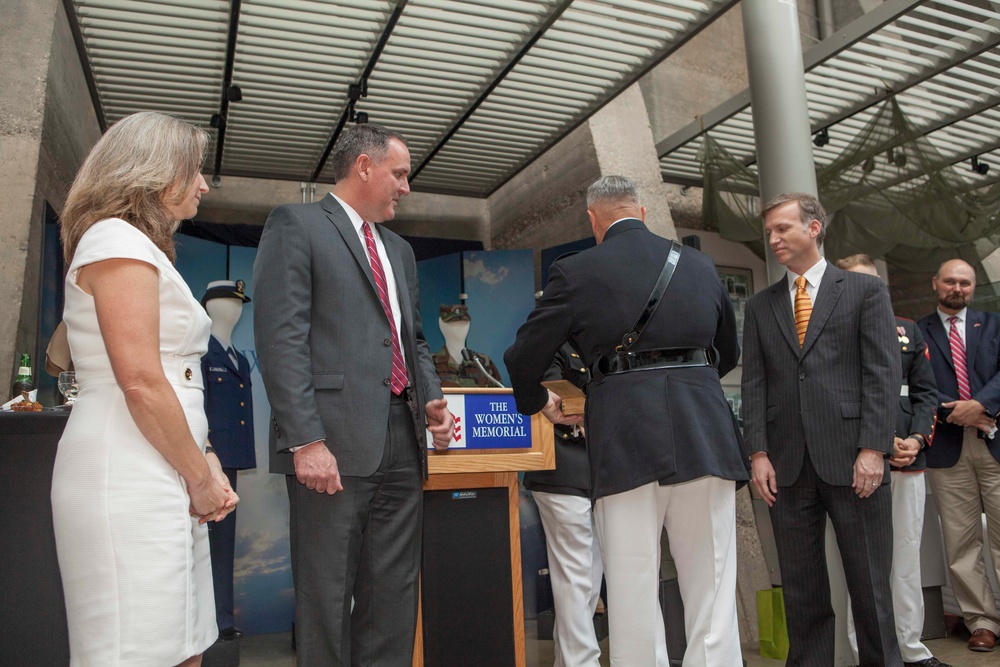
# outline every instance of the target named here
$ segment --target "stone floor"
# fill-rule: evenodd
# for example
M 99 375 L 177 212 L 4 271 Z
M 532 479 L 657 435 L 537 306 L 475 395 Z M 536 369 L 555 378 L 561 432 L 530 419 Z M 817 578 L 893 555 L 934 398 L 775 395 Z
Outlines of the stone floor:
M 241 642 L 241 667 L 295 667 L 295 656 L 290 644 L 290 633 L 246 637 Z M 996 667 L 1000 662 L 1000 653 L 973 653 L 966 648 L 966 638 L 957 636 L 925 642 L 931 651 L 942 661 L 956 667 L 978 667 L 985 666 Z M 535 639 L 534 621 L 526 621 L 526 667 L 550 667 L 553 663 L 553 642 Z M 748 667 L 780 667 L 785 661 L 762 658 L 754 649 L 746 648 L 743 653 Z M 607 654 L 607 639 L 601 642 L 602 654 L 601 665 L 609 665 Z

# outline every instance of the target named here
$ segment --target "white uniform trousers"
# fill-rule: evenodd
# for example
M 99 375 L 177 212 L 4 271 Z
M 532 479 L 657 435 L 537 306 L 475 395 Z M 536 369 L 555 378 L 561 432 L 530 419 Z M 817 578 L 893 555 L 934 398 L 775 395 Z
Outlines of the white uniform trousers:
M 684 483 L 662 486 L 655 482 L 621 493 L 597 499 L 595 513 L 607 580 L 610 645 L 610 664 L 614 667 L 665 667 L 669 665 L 663 619 L 658 599 L 660 560 L 660 531 L 666 528 L 678 575 L 678 582 L 684 607 L 687 648 L 683 662 L 684 667 L 739 667 L 742 663 L 736 605 L 736 573 L 735 482 L 714 477 L 704 477 Z
M 591 501 L 585 497 L 533 491 L 545 534 L 551 584 L 555 608 L 555 622 L 553 631 L 555 667 L 599 667 L 600 650 L 594 628 L 593 618 L 599 597 L 603 570 L 601 555 L 596 535 Z
M 924 623 L 924 612 L 920 568 L 920 548 L 923 525 L 926 494 L 925 474 L 918 472 L 892 471 L 891 476 L 893 551 L 890 580 L 897 641 L 903 661 L 907 663 L 918 662 L 932 657 L 932 653 L 920 640 Z M 858 661 L 857 642 L 853 616 L 848 603 L 848 633 L 856 665 Z
M 1000 464 L 993 458 L 984 442 L 977 437 L 975 429 L 965 428 L 961 454 L 955 465 L 950 468 L 929 469 L 927 473 L 941 521 L 942 535 L 949 568 L 950 580 L 955 597 L 962 611 L 965 623 L 970 631 L 983 628 L 1000 634 L 1000 618 L 982 554 L 983 541 L 982 514 L 985 511 L 990 552 L 995 573 L 1000 580 Z

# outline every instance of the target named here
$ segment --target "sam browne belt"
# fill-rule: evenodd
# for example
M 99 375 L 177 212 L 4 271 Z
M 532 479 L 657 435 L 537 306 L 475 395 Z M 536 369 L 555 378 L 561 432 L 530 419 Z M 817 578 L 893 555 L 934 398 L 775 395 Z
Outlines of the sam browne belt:
M 684 368 L 691 367 L 712 366 L 711 355 L 708 350 L 697 348 L 665 348 L 661 349 L 632 352 L 619 352 L 608 358 L 603 358 L 598 361 L 598 369 L 604 376 L 625 372 L 643 370 L 653 370 L 665 368 Z
M 633 352 L 629 349 L 636 344 L 646 325 L 661 302 L 680 258 L 682 246 L 675 241 L 671 241 L 669 252 L 656 282 L 639 317 L 629 332 L 625 334 L 615 352 L 607 358 L 598 358 L 596 365 L 599 374 L 603 376 L 640 370 L 652 370 L 664 368 L 677 368 L 707 366 L 712 366 L 711 354 L 706 350 L 698 348 L 665 348 Z

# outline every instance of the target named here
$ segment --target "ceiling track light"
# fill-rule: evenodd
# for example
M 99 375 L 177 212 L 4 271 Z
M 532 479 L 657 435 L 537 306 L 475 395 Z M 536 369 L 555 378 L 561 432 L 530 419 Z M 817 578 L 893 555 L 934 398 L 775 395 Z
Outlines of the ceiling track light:
M 979 156 L 973 156 L 971 159 L 971 170 L 976 173 L 980 175 L 986 175 L 990 169 L 990 165 L 987 163 L 978 161 Z
M 905 151 L 900 146 L 899 148 L 889 147 L 886 153 L 887 162 L 891 165 L 901 168 L 906 165 L 907 159 Z
M 813 138 L 813 142 L 816 147 L 822 147 L 827 145 L 830 141 L 829 133 L 827 128 L 823 128 L 815 134 Z

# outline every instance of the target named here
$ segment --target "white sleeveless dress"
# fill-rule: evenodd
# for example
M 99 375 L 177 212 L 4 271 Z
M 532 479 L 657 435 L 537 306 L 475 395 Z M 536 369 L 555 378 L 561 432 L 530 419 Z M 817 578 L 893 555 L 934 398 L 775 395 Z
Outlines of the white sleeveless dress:
M 209 647 L 218 637 L 207 528 L 189 515 L 190 500 L 181 476 L 139 431 L 130 414 L 120 387 L 116 384 L 99 327 L 93 298 L 75 284 L 80 267 L 111 258 L 132 258 L 153 265 L 159 272 L 160 352 L 163 369 L 182 406 L 195 441 L 203 448 L 209 430 L 204 410 L 200 358 L 207 350 L 211 321 L 169 259 L 141 232 L 121 219 L 105 219 L 92 226 L 81 239 L 66 278 L 64 318 L 80 391 L 59 446 L 54 469 L 51 497 L 58 557 L 68 616 L 71 665 L 103 667 L 173 666 Z

